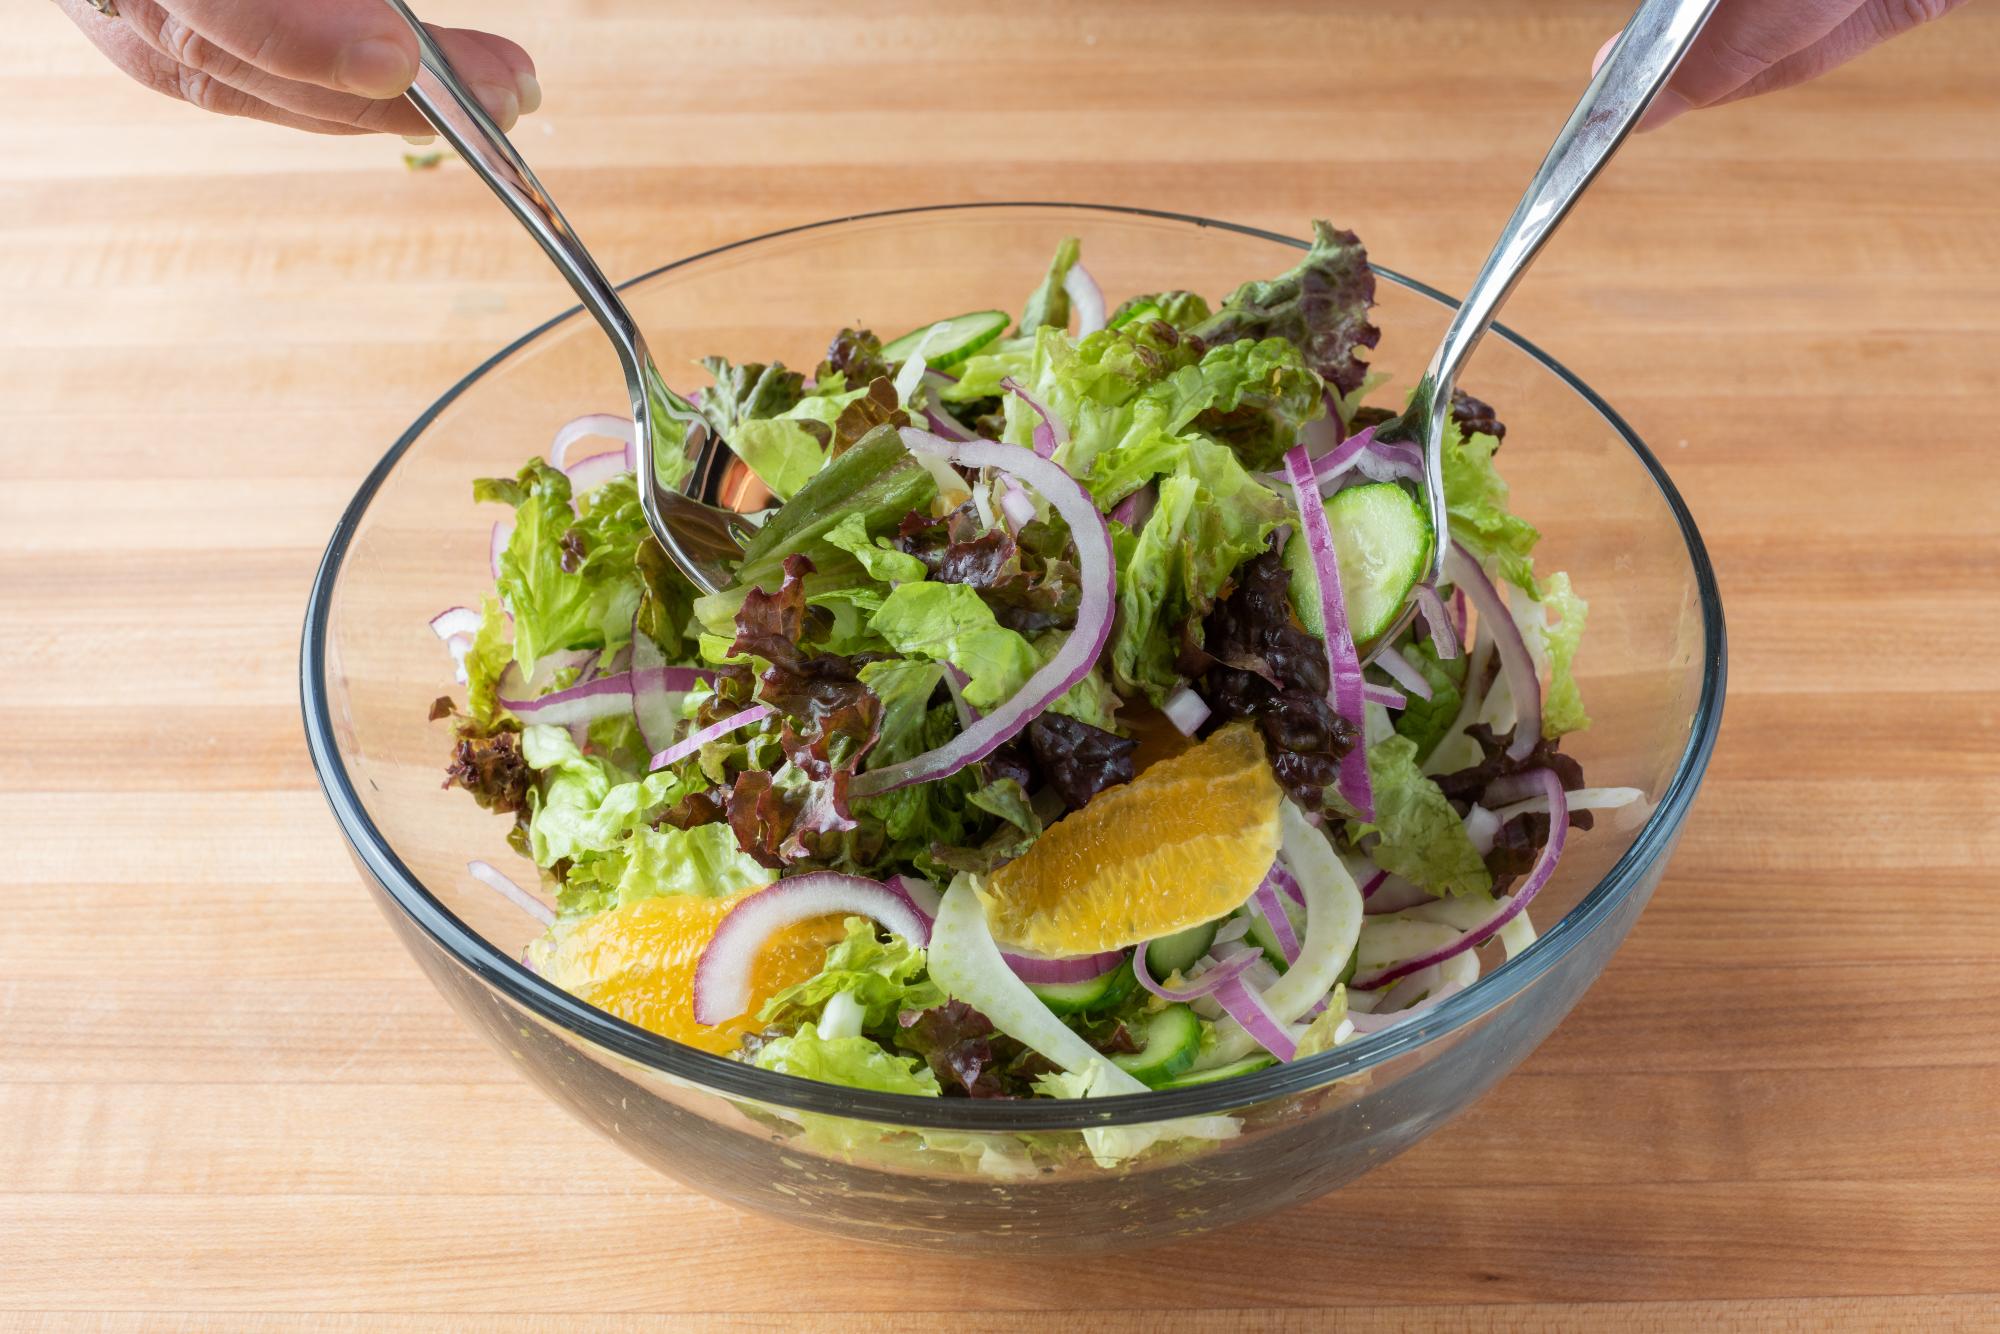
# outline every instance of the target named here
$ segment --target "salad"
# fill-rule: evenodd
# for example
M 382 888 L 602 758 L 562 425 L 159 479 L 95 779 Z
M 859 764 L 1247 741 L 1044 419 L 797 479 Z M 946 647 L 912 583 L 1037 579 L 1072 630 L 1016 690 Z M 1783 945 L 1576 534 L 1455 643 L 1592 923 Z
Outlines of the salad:
M 1535 939 L 1527 908 L 1591 813 L 1637 803 L 1638 791 L 1588 788 L 1560 740 L 1588 723 L 1572 670 L 1588 608 L 1565 575 L 1536 568 L 1537 529 L 1513 512 L 1495 461 L 1506 431 L 1489 406 L 1458 395 L 1442 453 L 1450 532 L 1433 533 L 1421 501 L 1422 451 L 1375 438 L 1390 411 L 1370 404 L 1373 276 L 1358 238 L 1322 223 L 1297 268 L 1211 302 L 1188 290 L 1138 293 L 1112 309 L 1068 240 L 1021 311 L 958 314 L 890 339 L 843 328 L 811 370 L 705 359 L 709 383 L 687 399 L 658 386 L 660 456 L 683 468 L 691 433 L 713 432 L 739 459 L 739 483 L 769 499 L 728 589 L 704 596 L 667 560 L 641 514 L 626 420 L 580 417 L 514 476 L 475 481 L 474 497 L 507 510 L 492 529 L 492 589 L 433 621 L 466 689 L 431 708 L 453 731 L 446 781 L 512 821 L 510 843 L 540 870 L 532 891 L 481 861 L 469 869 L 542 923 L 523 962 L 581 999 L 662 1036 L 771 1071 L 911 1097 L 1074 1098 L 1187 1087 L 1301 1059 L 1420 1015 Z M 1422 582 L 1442 541 L 1447 581 Z

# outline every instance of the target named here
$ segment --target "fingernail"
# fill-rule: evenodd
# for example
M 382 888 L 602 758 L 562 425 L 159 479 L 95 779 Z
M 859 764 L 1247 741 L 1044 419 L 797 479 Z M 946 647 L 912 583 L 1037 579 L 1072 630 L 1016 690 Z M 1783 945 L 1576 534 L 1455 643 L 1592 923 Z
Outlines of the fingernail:
M 427 147 L 435 142 L 436 135 L 424 134 L 426 135 L 411 135 L 403 136 L 405 142 L 415 147 Z
M 503 89 L 489 85 L 482 85 L 477 90 L 477 96 L 482 106 L 504 133 L 512 130 L 518 121 L 521 111 L 520 97 L 511 89 Z
M 538 110 L 542 103 L 543 97 L 541 87 L 535 75 L 531 72 L 523 71 L 517 77 L 519 103 L 522 114 L 531 114 Z
M 1658 129 L 1692 109 L 1694 104 L 1686 97 L 1671 89 L 1666 89 L 1661 92 L 1642 117 L 1636 129 L 1642 133 Z
M 343 88 L 358 95 L 378 100 L 401 96 L 410 86 L 417 74 L 413 58 L 401 45 L 386 39 L 366 39 L 350 46 L 340 55 L 335 72 L 335 81 Z

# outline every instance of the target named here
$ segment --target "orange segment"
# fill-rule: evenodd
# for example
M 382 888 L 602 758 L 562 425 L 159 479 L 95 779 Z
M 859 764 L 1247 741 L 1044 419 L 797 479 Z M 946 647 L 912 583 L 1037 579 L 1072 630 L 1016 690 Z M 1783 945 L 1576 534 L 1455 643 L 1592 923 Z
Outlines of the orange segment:
M 1026 854 L 995 872 L 982 894 L 990 925 L 999 941 L 1040 954 L 1064 956 L 1121 948 L 1210 921 L 1246 901 L 1268 870 L 1278 850 L 1281 791 L 1269 766 L 1261 736 L 1246 724 L 1233 724 L 1179 755 L 1154 763 L 1129 784 L 1110 789 L 1047 830 Z
M 673 895 L 639 901 L 555 928 L 552 938 L 535 944 L 530 958 L 545 977 L 588 1003 L 654 1033 L 720 1055 L 736 1048 L 744 1034 L 759 1029 L 756 1013 L 768 997 L 817 973 L 824 964 L 827 948 L 843 939 L 843 917 L 833 915 L 796 924 L 768 940 L 753 970 L 751 1003 L 745 1013 L 714 1028 L 698 1024 L 693 1017 L 693 978 L 700 956 L 721 920 L 735 903 L 755 889 L 723 899 Z

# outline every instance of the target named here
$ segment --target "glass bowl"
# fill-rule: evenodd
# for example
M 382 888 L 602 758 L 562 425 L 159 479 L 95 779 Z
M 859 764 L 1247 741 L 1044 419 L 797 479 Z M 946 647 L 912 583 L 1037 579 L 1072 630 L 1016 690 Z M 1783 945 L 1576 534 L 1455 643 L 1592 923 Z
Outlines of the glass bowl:
M 334 534 L 311 591 L 302 645 L 302 700 L 311 758 L 363 879 L 414 958 L 461 1014 L 542 1090 L 634 1156 L 705 1193 L 809 1227 L 877 1243 L 923 1247 L 971 1236 L 987 1250 L 1072 1251 L 1144 1245 L 1267 1213 L 1323 1194 L 1407 1149 L 1474 1101 L 1540 1043 L 1600 973 L 1658 883 L 1710 757 L 1721 715 L 1725 633 L 1714 575 L 1691 517 L 1655 458 L 1610 407 L 1550 357 L 1502 328 L 1486 341 L 1464 382 L 1507 422 L 1503 464 L 1518 510 L 1544 530 L 1540 569 L 1569 569 L 1592 610 L 1577 670 L 1594 726 L 1568 744 L 1595 785 L 1632 785 L 1647 794 L 1641 809 L 1572 839 L 1558 876 L 1533 906 L 1541 940 L 1420 1018 L 1313 1058 L 1195 1089 L 1082 1102 L 938 1100 L 854 1091 L 759 1070 L 664 1040 L 577 1001 L 517 962 L 536 925 L 465 872 L 480 857 L 534 884 L 534 871 L 505 844 L 506 822 L 440 785 L 450 737 L 426 710 L 453 682 L 427 618 L 485 592 L 492 510 L 472 503 L 471 478 L 513 472 L 571 416 L 620 407 L 623 385 L 597 328 L 575 309 L 524 335 L 450 389 L 407 430 L 363 483 Z M 1060 238 L 1075 234 L 1109 299 L 1171 287 L 1221 294 L 1292 266 L 1304 242 L 1258 230 L 1165 213 L 1071 205 L 1001 204 L 901 211 L 833 220 L 725 246 L 655 270 L 624 288 L 659 363 L 685 391 L 702 382 L 701 355 L 811 366 L 844 324 L 895 334 L 959 309 L 1019 309 Z M 1380 269 L 1378 366 L 1394 377 L 1373 401 L 1398 403 L 1439 340 L 1451 303 L 1431 288 Z M 1240 1131 L 1224 1141 L 1167 1138 L 1135 1158 L 1115 1158 L 1120 1134 L 1182 1116 L 1230 1114 Z

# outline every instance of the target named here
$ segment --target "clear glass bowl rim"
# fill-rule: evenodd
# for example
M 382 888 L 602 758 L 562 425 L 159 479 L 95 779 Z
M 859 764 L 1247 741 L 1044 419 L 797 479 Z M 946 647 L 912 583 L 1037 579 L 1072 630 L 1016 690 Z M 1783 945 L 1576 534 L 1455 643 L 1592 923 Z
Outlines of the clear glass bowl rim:
M 362 482 L 331 537 L 310 589 L 301 646 L 301 701 L 309 753 L 325 795 L 352 850 L 408 917 L 440 947 L 509 1001 L 620 1057 L 713 1092 L 800 1111 L 857 1118 L 914 1130 L 1060 1131 L 1133 1124 L 1225 1111 L 1305 1092 L 1446 1038 L 1522 992 L 1568 954 L 1640 885 L 1650 864 L 1667 852 L 1706 771 L 1719 732 L 1726 678 L 1726 630 L 1716 576 L 1694 519 L 1654 454 L 1616 411 L 1576 375 L 1530 341 L 1497 322 L 1491 331 L 1552 373 L 1593 407 L 1639 460 L 1678 522 L 1697 585 L 1703 628 L 1703 675 L 1696 713 L 1680 759 L 1659 803 L 1624 855 L 1585 897 L 1526 951 L 1436 1007 L 1422 1023 L 1383 1030 L 1312 1058 L 1189 1089 L 1081 1101 L 930 1099 L 850 1089 L 763 1070 L 673 1042 L 599 1011 L 537 976 L 463 923 L 419 882 L 367 815 L 335 743 L 325 671 L 332 594 L 346 553 L 371 501 L 401 459 L 445 408 L 516 352 L 582 312 L 573 305 L 502 348 L 452 386 L 414 421 Z M 859 213 L 786 228 L 718 246 L 652 269 L 619 285 L 628 288 L 715 256 L 789 236 L 887 219 L 1035 210 L 1163 221 L 1224 231 L 1306 250 L 1309 242 L 1269 230 L 1165 210 L 1054 201 L 998 201 L 924 206 Z M 1375 264 L 1378 277 L 1454 309 L 1458 302 L 1432 286 Z

